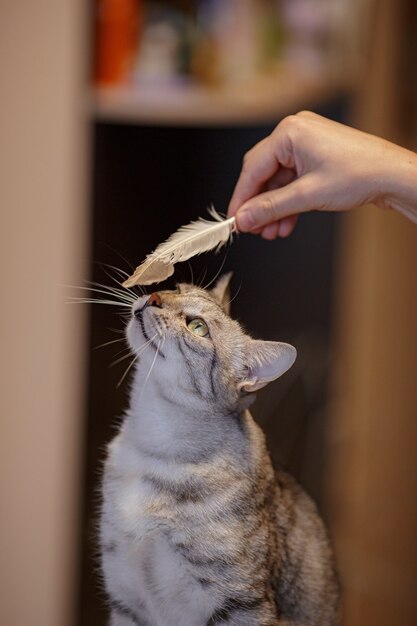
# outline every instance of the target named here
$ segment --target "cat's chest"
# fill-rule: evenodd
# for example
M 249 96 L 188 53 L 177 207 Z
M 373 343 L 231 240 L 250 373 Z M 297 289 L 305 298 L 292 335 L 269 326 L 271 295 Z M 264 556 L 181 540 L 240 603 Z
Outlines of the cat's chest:
M 139 474 L 130 475 L 112 478 L 111 473 L 108 477 L 107 485 L 104 491 L 105 505 L 114 528 L 118 530 L 119 535 L 138 541 L 144 538 L 147 534 L 165 530 L 173 524 L 176 517 L 172 504 L 164 495 L 159 493 Z
M 218 600 L 214 592 L 208 592 L 196 579 L 195 571 L 196 567 L 205 569 L 205 564 L 211 562 L 212 556 L 208 551 L 205 529 L 207 523 L 202 512 L 196 509 L 196 504 L 191 502 L 175 503 L 169 495 L 159 492 L 151 486 L 145 478 L 131 476 L 119 481 L 118 490 L 112 487 L 106 498 L 109 523 L 104 531 L 110 544 L 117 546 L 114 550 L 104 555 L 105 567 L 115 575 L 117 580 L 123 579 L 123 593 L 129 598 L 141 597 L 145 602 L 155 624 L 173 625 L 184 624 L 184 606 L 190 618 L 189 625 L 205 623 L 213 611 Z
M 140 599 L 145 604 L 149 618 L 153 624 L 160 626 L 192 626 L 205 623 L 214 610 L 218 600 L 216 590 L 208 590 L 196 581 L 195 567 L 184 559 L 168 538 L 168 535 L 146 526 L 140 540 L 121 541 L 116 552 L 109 556 L 107 562 L 107 569 L 115 572 L 118 578 L 123 577 L 123 588 L 120 592 L 122 598 Z
M 210 560 L 216 559 L 223 550 L 225 557 L 233 561 L 246 537 L 248 515 L 242 516 L 242 510 L 250 514 L 250 526 L 259 527 L 256 515 L 250 505 L 250 480 L 240 468 L 235 467 L 226 459 L 217 459 L 209 464 L 179 464 L 165 465 L 137 454 L 137 449 L 131 455 L 129 449 L 117 438 L 112 444 L 105 470 L 103 522 L 104 533 L 110 541 L 125 542 L 128 548 L 144 545 L 144 541 L 157 539 L 163 541 L 181 559 L 198 560 L 202 554 Z
M 206 484 L 204 480 L 197 480 L 187 472 L 171 469 L 155 472 L 154 468 L 145 463 L 138 462 L 136 466 L 127 468 L 121 464 L 112 464 L 106 468 L 104 490 L 104 506 L 112 525 L 120 535 L 140 541 L 150 534 L 171 535 L 179 529 L 198 529 L 203 521 L 207 505 L 213 505 L 217 499 L 215 494 L 206 495 Z
M 177 551 L 177 547 L 191 540 L 198 550 L 211 553 L 217 546 L 227 544 L 232 549 L 235 543 L 230 540 L 230 530 L 236 541 L 243 538 L 245 531 L 245 526 L 240 515 L 236 515 L 240 508 L 242 498 L 241 493 L 236 499 L 235 488 L 235 481 L 222 472 L 220 477 L 213 468 L 212 479 L 198 480 L 193 476 L 184 474 L 156 476 L 146 468 L 135 472 L 125 473 L 109 471 L 106 477 L 104 492 L 104 505 L 107 519 L 110 520 L 109 530 L 120 538 L 125 538 L 127 545 L 141 545 L 145 540 L 158 538 L 166 542 L 169 547 Z M 238 506 L 229 511 L 230 501 Z

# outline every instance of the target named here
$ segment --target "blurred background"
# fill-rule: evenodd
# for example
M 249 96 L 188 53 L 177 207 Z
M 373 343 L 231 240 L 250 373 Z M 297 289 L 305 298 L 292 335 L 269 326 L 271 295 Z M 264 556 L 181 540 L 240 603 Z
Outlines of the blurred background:
M 105 307 L 70 304 L 67 299 L 89 280 L 112 284 L 110 264 L 127 272 L 178 226 L 203 214 L 207 204 L 225 212 L 246 150 L 269 133 L 284 116 L 306 108 L 417 149 L 417 6 L 413 0 L 187 0 L 164 2 L 137 0 L 41 0 L 34 2 L 0 3 L 0 270 L 3 295 L 1 315 L 0 472 L 0 623 L 9 626 L 104 626 L 105 604 L 97 570 L 95 532 L 99 504 L 98 485 L 105 446 L 127 402 L 127 379 L 118 387 L 129 360 L 108 367 L 118 356 L 117 342 L 95 351 L 96 346 L 120 337 L 123 320 Z M 253 412 L 265 431 L 273 459 L 289 467 L 315 499 L 329 526 L 337 555 L 344 595 L 345 626 L 414 626 L 417 622 L 417 228 L 400 216 L 365 207 L 342 218 L 318 213 L 302 217 L 292 237 L 272 243 L 242 235 L 225 254 L 204 256 L 178 268 L 177 278 L 208 283 L 221 268 L 233 270 L 233 313 L 254 336 L 293 342 L 300 352 L 296 367 L 260 395 Z

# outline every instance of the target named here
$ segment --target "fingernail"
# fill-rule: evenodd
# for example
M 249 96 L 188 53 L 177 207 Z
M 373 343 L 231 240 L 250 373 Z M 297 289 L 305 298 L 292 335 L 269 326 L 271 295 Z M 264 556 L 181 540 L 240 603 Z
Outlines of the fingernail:
M 253 217 L 250 211 L 246 209 L 241 209 L 236 215 L 236 219 L 238 230 L 243 231 L 248 231 L 252 230 L 255 226 L 254 222 Z

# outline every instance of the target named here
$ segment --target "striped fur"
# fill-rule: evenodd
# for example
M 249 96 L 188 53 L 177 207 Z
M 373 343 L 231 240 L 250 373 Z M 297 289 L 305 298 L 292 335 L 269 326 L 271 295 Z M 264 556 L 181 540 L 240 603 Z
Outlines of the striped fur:
M 284 471 L 274 474 L 261 431 L 248 411 L 254 391 L 285 371 L 295 356 L 291 346 L 251 340 L 225 312 L 226 279 L 222 279 L 211 293 L 190 285 L 180 285 L 176 292 L 159 292 L 160 304 L 148 307 L 146 295 L 135 302 L 126 335 L 133 350 L 141 354 L 132 386 L 130 405 L 117 437 L 109 444 L 104 476 L 101 524 L 102 568 L 111 611 L 111 626 L 297 626 L 335 626 L 339 624 L 337 587 L 327 535 L 313 503 Z M 187 327 L 187 319 L 203 318 L 211 331 L 208 337 L 195 336 Z

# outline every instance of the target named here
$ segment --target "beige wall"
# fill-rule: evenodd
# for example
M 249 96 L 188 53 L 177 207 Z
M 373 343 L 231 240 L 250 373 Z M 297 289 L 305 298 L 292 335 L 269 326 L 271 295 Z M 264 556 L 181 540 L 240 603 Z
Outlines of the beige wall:
M 0 316 L 0 508 L 0 623 L 5 626 L 65 626 L 72 623 L 77 508 L 78 504 L 82 373 L 83 313 L 81 308 L 65 304 L 65 283 L 80 283 L 84 273 L 86 231 L 84 118 L 82 111 L 85 17 L 83 0 L 14 0 L 0 3 L 0 280 L 2 294 Z
M 345 626 L 389 626 L 393 625 L 414 626 L 417 622 L 417 510 L 416 487 L 417 465 L 417 288 L 417 228 L 399 215 L 382 214 L 375 209 L 367 208 L 349 221 L 344 237 L 345 263 L 340 278 L 341 288 L 338 321 L 338 350 L 335 393 L 331 422 L 332 430 L 332 470 L 329 476 L 332 486 L 333 524 L 344 588 L 345 612 Z
M 345 615 L 344 626 L 414 626 L 417 622 L 417 507 L 416 488 L 417 466 L 417 227 L 401 216 L 368 207 L 360 209 L 346 218 L 341 259 L 337 313 L 337 352 L 331 425 L 329 475 L 333 516 L 333 525 L 344 589 Z M 357 101 L 356 124 L 369 131 L 406 144 L 408 138 L 401 136 L 400 129 L 403 115 L 401 56 L 402 51 L 406 0 L 380 0 L 375 5 L 375 17 L 369 37 L 369 66 Z

